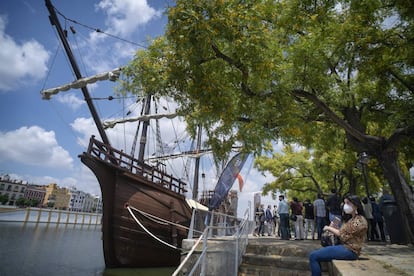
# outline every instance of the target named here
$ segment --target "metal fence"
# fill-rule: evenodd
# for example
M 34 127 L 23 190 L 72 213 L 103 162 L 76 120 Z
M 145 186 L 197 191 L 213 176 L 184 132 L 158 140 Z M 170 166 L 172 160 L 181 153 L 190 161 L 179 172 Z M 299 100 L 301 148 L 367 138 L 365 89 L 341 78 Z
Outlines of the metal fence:
M 242 219 L 226 215 L 219 213 L 194 210 L 188 240 L 194 243 L 190 250 L 185 256 L 180 265 L 173 274 L 173 276 L 194 275 L 199 275 L 203 276 L 210 275 L 237 275 L 239 266 L 248 243 L 248 236 L 254 229 L 254 222 L 250 220 L 250 211 L 247 209 Z

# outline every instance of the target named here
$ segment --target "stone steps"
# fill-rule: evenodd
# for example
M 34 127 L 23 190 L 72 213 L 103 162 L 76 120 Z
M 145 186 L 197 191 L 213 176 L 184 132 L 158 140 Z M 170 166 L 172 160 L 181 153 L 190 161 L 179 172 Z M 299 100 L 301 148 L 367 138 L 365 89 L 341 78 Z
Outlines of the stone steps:
M 251 276 L 255 275 L 264 276 L 294 276 L 292 275 L 300 276 L 304 275 L 309 276 L 310 274 L 308 256 L 310 252 L 320 247 L 319 241 L 305 240 L 300 240 L 296 241 L 292 240 L 282 240 L 272 237 L 260 237 L 256 238 L 250 238 L 249 243 L 243 256 L 242 262 L 239 268 L 238 276 Z M 328 275 L 328 264 L 322 264 L 324 275 Z

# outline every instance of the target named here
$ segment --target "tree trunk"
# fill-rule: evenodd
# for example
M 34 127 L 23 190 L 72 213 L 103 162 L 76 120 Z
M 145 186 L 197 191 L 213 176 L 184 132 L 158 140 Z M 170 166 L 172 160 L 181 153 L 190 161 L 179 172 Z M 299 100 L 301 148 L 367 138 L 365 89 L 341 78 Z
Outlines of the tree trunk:
M 406 231 L 409 243 L 414 244 L 414 200 L 413 195 L 407 182 L 400 168 L 398 161 L 398 153 L 394 150 L 382 150 L 377 157 L 379 163 L 383 170 L 385 178 L 387 179 L 391 188 L 396 201 L 397 206 L 398 206 L 402 216 L 403 224 L 402 226 Z

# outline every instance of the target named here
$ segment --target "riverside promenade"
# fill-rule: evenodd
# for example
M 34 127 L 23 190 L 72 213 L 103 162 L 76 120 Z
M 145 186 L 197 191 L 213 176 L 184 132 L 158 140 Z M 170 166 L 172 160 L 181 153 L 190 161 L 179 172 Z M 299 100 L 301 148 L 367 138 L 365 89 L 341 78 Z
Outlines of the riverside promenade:
M 249 236 L 249 243 L 241 265 L 239 269 L 239 276 L 262 275 L 276 276 L 277 275 L 310 275 L 309 264 L 307 257 L 310 251 L 320 248 L 320 244 L 318 240 L 281 240 L 277 237 L 269 236 L 259 237 Z M 402 275 L 410 275 L 414 276 L 414 246 L 410 245 L 402 245 L 378 242 L 367 242 L 364 246 L 359 260 L 353 261 L 335 261 L 323 264 L 323 275 L 345 276 L 364 275 L 374 276 L 385 275 L 389 276 Z

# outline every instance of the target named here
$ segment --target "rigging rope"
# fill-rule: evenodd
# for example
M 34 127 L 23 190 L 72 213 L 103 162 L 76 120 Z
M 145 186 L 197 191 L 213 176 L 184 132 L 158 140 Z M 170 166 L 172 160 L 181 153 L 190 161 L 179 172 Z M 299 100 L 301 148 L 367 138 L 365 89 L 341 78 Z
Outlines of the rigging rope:
M 190 228 L 182 225 L 180 224 L 174 223 L 170 221 L 165 220 L 159 217 L 155 216 L 143 211 L 129 205 L 125 206 L 129 212 L 138 225 L 149 235 L 161 243 L 174 249 L 181 250 L 183 250 L 162 240 L 157 237 L 146 228 L 138 219 L 135 215 L 132 210 L 136 211 L 137 212 L 151 220 L 156 223 L 164 225 L 172 225 L 183 228 L 187 230 L 190 230 Z M 202 234 L 203 232 L 196 230 L 192 231 L 197 232 Z
M 54 6 L 56 13 L 63 17 L 66 20 L 64 21 L 69 21 L 73 23 L 83 27 L 94 31 L 98 33 L 101 33 L 105 35 L 116 39 L 130 44 L 138 46 L 142 48 L 147 49 L 147 46 L 131 41 L 105 32 L 98 28 L 91 27 L 85 24 L 79 22 L 75 20 L 71 19 L 67 17 L 57 9 Z
M 156 219 L 160 222 L 164 222 L 164 223 L 172 225 L 188 230 L 190 230 L 190 228 L 186 226 L 169 221 L 153 215 L 141 210 L 137 209 L 136 208 L 129 205 L 125 208 L 129 208 L 137 212 L 138 212 L 148 218 L 152 218 Z M 194 230 L 195 232 L 202 233 L 201 231 L 195 230 Z
M 156 240 L 165 245 L 174 249 L 182 250 L 179 248 L 168 243 L 160 239 L 153 234 L 147 229 L 146 228 L 136 217 L 129 206 L 126 207 L 131 215 L 140 227 L 148 234 Z

